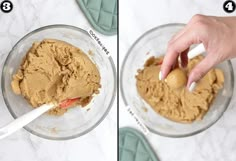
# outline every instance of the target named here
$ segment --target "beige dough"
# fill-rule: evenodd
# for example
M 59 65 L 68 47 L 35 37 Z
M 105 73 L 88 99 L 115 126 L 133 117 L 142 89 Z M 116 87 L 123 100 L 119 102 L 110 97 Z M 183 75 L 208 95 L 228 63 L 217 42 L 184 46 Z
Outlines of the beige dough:
M 186 71 L 182 71 L 182 69 L 174 69 L 168 76 L 165 81 L 160 81 L 158 76 L 160 69 L 160 64 L 163 58 L 156 58 L 152 57 L 145 62 L 144 69 L 138 71 L 136 78 L 137 81 L 136 84 L 138 92 L 143 99 L 158 113 L 167 118 L 174 121 L 181 122 L 192 122 L 196 120 L 202 119 L 206 112 L 208 111 L 211 104 L 219 90 L 223 87 L 224 80 L 224 76 L 223 72 L 219 69 L 212 69 L 198 82 L 196 87 L 194 91 L 190 92 L 186 89 L 186 85 L 187 77 L 193 67 L 203 59 L 203 56 L 198 56 L 191 60 L 188 64 Z
M 178 68 L 177 68 L 173 70 L 168 74 L 168 75 L 166 79 L 166 83 L 172 88 L 174 89 L 178 89 L 186 85 L 187 81 L 187 79 L 186 72 Z
M 26 55 L 19 69 L 15 75 L 14 75 L 11 83 L 14 93 L 23 95 L 27 100 L 33 107 L 37 107 L 43 104 L 53 102 L 60 102 L 67 99 L 72 98 L 81 98 L 74 103 L 74 105 L 77 104 L 84 106 L 88 104 L 92 98 L 93 94 L 99 93 L 100 83 L 100 74 L 96 66 L 83 51 L 78 48 L 71 45 L 65 42 L 57 40 L 51 40 L 47 39 L 40 42 L 35 42 L 30 49 Z M 64 109 L 58 107 L 49 112 L 52 114 L 60 115 L 67 111 Z

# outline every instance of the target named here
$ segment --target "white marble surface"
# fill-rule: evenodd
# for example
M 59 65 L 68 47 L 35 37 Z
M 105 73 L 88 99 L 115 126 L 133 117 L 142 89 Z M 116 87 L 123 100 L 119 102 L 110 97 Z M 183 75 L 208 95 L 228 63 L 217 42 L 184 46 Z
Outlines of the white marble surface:
M 79 161 L 116 161 L 117 155 L 117 116 L 116 99 L 113 107 L 108 115 L 100 125 L 91 132 L 79 138 L 67 141 L 53 141 L 42 139 L 30 134 L 23 129 L 3 140 L 0 140 L 0 160 L 3 161 Z M 0 11 L 0 71 L 2 68 L 2 64 L 14 44 L 27 33 L 35 29 L 46 25 L 57 24 L 65 24 L 77 26 L 79 27 L 90 26 L 86 18 L 82 13 L 75 0 L 39 0 L 25 1 L 13 0 L 14 8 L 12 12 L 7 14 Z M 117 36 L 111 36 L 109 37 L 100 35 L 104 43 L 110 51 L 113 57 L 114 62 L 116 63 L 117 57 Z M 13 120 L 6 107 L 3 101 L 2 95 L 0 95 L 0 127 Z
M 143 1 L 131 0 L 128 1 L 120 0 L 119 12 L 120 16 L 119 42 L 120 46 L 119 57 L 120 55 L 120 67 L 127 51 L 134 41 L 146 31 L 152 28 L 162 24 L 178 22 L 181 23 L 187 23 L 190 18 L 195 14 L 199 13 L 203 14 L 221 16 L 225 16 L 230 15 L 235 16 L 236 12 L 229 14 L 224 13 L 222 6 L 224 0 L 210 0 L 206 1 L 202 0 L 162 0 L 147 0 Z M 197 135 L 191 137 L 174 139 L 175 138 L 169 138 L 163 137 L 153 134 L 148 135 L 147 139 L 151 144 L 161 161 L 172 161 L 176 160 L 181 161 L 236 161 L 236 101 L 235 90 L 234 95 L 229 107 L 222 117 L 217 123 L 207 130 Z M 137 128 L 136 124 L 126 111 L 122 100 L 120 100 L 120 107 L 119 112 L 120 118 L 120 127 L 127 126 L 131 126 Z M 236 69 L 236 60 L 232 60 L 234 69 Z

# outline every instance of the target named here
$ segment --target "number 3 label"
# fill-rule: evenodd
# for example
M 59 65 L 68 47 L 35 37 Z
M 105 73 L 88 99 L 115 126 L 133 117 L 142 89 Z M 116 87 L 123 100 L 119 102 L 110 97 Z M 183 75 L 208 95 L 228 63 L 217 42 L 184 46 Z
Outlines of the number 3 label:
M 231 0 L 228 0 L 224 2 L 223 7 L 224 11 L 228 13 L 230 13 L 234 12 L 234 11 L 236 7 L 235 2 Z
M 12 8 L 13 10 L 13 5 L 11 1 L 5 0 L 0 4 L 2 5 L 0 5 L 2 12 L 8 13 L 11 12 Z

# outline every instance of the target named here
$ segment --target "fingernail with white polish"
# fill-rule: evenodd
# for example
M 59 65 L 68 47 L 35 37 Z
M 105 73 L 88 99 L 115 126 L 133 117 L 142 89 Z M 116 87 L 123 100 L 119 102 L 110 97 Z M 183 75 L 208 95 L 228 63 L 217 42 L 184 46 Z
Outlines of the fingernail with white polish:
M 189 91 L 192 92 L 194 91 L 192 90 L 194 90 L 196 86 L 196 82 L 192 82 L 189 88 Z
M 162 74 L 160 70 L 159 75 L 159 80 L 162 80 Z

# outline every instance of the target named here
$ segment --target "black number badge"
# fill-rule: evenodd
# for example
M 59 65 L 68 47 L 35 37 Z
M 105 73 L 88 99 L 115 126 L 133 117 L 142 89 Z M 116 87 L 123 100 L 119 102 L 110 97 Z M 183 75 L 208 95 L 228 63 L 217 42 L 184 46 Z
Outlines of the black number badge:
M 8 13 L 12 11 L 13 7 L 13 5 L 11 1 L 5 0 L 3 1 L 2 1 L 0 6 L 2 11 L 3 12 Z
M 228 0 L 224 2 L 223 7 L 224 11 L 228 13 L 231 13 L 235 11 L 236 6 L 235 2 L 231 0 Z

